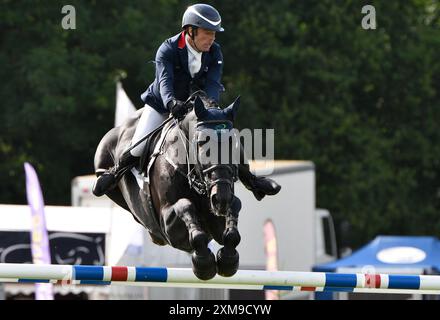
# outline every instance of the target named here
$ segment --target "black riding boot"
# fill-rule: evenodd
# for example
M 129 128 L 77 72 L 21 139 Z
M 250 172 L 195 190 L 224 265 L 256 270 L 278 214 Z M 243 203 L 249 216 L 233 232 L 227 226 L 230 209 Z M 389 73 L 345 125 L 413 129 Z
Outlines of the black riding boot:
M 139 160 L 139 157 L 131 155 L 130 151 L 126 151 L 121 157 L 116 165 L 108 170 L 107 170 L 101 175 L 96 180 L 92 191 L 95 196 L 101 196 L 110 190 L 113 189 L 125 173 L 127 171 L 134 167 Z
M 265 195 L 273 195 L 277 194 L 280 190 L 281 186 L 271 179 L 266 177 L 258 177 L 250 172 L 250 168 L 248 163 L 244 161 L 245 157 L 244 151 L 242 146 L 240 144 L 240 154 L 241 160 L 238 166 L 238 175 L 240 180 L 246 188 L 252 191 L 256 199 L 259 201 L 264 198 Z

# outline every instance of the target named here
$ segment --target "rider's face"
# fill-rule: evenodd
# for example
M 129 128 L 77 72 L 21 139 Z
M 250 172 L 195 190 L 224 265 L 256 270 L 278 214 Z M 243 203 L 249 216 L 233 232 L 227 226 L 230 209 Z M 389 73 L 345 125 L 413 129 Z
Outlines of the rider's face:
M 208 52 L 214 41 L 216 32 L 214 31 L 209 30 L 201 28 L 198 28 L 197 31 L 196 35 L 194 39 L 195 45 L 198 50 L 204 52 Z

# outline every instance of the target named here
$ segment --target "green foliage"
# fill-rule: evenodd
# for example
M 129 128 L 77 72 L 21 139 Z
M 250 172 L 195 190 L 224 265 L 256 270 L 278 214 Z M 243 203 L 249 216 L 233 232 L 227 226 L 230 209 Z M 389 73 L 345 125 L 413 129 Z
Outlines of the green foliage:
M 314 161 L 317 169 L 317 204 L 331 210 L 337 222 L 349 221 L 353 227 L 349 241 L 356 247 L 378 234 L 440 234 L 440 190 L 439 186 L 440 122 L 439 92 L 440 84 L 440 25 L 438 0 L 387 1 L 327 0 L 231 1 L 210 2 L 221 11 L 226 32 L 216 35 L 225 56 L 224 83 L 227 90 L 221 100 L 227 104 L 238 95 L 242 95 L 242 106 L 238 118 L 238 127 L 275 128 L 277 159 L 304 159 Z M 69 1 L 76 7 L 77 30 L 62 30 L 61 25 L 63 2 L 50 0 L 0 2 L 0 71 L 2 108 L 0 134 L 0 202 L 25 203 L 23 161 L 35 164 L 44 188 L 46 202 L 52 204 L 70 203 L 70 181 L 74 176 L 92 173 L 94 151 L 102 136 L 112 127 L 115 107 L 115 77 L 122 69 L 128 76 L 122 83 L 135 105 L 141 107 L 140 95 L 154 78 L 154 66 L 150 63 L 161 41 L 179 32 L 181 15 L 190 2 L 141 0 Z M 377 17 L 377 29 L 367 31 L 361 28 L 362 8 L 366 4 L 375 5 Z
M 313 1 L 241 2 L 231 11 L 228 4 L 223 4 L 229 14 L 240 11 L 240 17 L 227 15 L 224 19 L 231 25 L 224 41 L 227 60 L 225 75 L 227 87 L 243 93 L 246 109 L 239 116 L 243 126 L 276 128 L 276 158 L 313 160 L 317 167 L 317 202 L 319 206 L 329 208 L 338 222 L 349 221 L 352 227 L 348 241 L 356 247 L 378 234 L 439 234 L 439 173 L 438 148 L 440 136 L 436 125 L 439 121 L 439 61 L 438 57 L 440 32 L 438 27 L 439 5 L 438 1 L 389 1 L 383 2 L 335 1 Z M 376 9 L 378 29 L 367 31 L 361 28 L 361 9 L 364 4 L 373 4 Z

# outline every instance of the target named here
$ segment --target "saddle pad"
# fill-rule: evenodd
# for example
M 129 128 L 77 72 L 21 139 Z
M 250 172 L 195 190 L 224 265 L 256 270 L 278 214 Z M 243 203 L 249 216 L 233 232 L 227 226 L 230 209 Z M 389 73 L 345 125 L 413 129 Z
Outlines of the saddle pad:
M 134 166 L 131 170 L 131 171 L 137 182 L 140 189 L 143 189 L 144 183 L 144 176 L 141 174 L 139 172 Z
M 147 169 L 145 173 L 139 172 L 136 167 L 132 167 L 131 171 L 134 177 L 135 177 L 139 187 L 141 190 L 144 188 L 144 184 L 145 182 L 149 184 L 149 172 L 157 156 L 160 152 L 162 147 L 162 145 L 168 132 L 174 125 L 175 124 L 171 124 L 171 125 L 166 126 L 162 129 L 160 133 L 160 137 L 156 142 L 154 146 L 153 152 L 148 155 L 148 162 Z M 148 146 L 149 150 L 151 146 Z

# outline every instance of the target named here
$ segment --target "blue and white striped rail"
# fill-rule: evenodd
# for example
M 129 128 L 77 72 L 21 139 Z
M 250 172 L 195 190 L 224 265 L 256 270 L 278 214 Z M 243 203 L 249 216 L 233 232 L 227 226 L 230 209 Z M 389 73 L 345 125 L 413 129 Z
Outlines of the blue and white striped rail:
M 213 279 L 206 281 L 198 279 L 190 268 L 167 268 L 107 266 L 38 265 L 29 264 L 0 264 L 0 282 L 11 282 L 30 283 L 39 282 L 73 284 L 113 285 L 117 284 L 180 287 L 193 287 L 214 288 L 280 290 L 307 291 L 334 291 L 357 292 L 418 293 L 439 294 L 440 290 L 440 276 L 422 275 L 350 274 L 307 272 L 245 270 L 240 270 L 232 277 L 222 277 L 217 275 Z
M 40 283 L 50 283 L 60 285 L 82 285 L 125 286 L 142 286 L 155 287 L 178 288 L 192 288 L 215 289 L 228 289 L 251 290 L 273 290 L 272 288 L 264 285 L 250 285 L 228 284 L 220 284 L 210 283 L 209 281 L 201 283 L 188 283 L 166 282 L 136 282 L 114 281 L 107 282 L 101 281 L 74 280 L 72 281 L 50 280 L 38 280 L 10 278 L 0 279 L 0 283 L 19 283 L 23 284 Z M 341 292 L 364 293 L 398 294 L 407 294 L 411 295 L 416 294 L 440 295 L 440 290 L 399 289 L 369 288 L 349 288 L 327 287 L 312 287 L 286 286 L 284 287 L 275 288 L 278 290 L 300 292 Z

